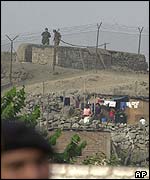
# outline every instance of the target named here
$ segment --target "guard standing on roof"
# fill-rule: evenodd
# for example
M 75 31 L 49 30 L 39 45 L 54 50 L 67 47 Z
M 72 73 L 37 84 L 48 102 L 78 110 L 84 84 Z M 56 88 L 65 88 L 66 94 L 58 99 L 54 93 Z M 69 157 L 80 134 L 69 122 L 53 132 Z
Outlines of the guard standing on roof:
M 61 40 L 61 36 L 60 32 L 59 32 L 54 29 L 53 31 L 54 35 L 54 44 L 55 46 L 59 46 L 60 40 Z
M 48 32 L 48 28 L 45 28 L 45 31 L 41 34 L 42 36 L 42 44 L 45 45 L 49 45 L 49 39 L 51 36 L 52 35 Z

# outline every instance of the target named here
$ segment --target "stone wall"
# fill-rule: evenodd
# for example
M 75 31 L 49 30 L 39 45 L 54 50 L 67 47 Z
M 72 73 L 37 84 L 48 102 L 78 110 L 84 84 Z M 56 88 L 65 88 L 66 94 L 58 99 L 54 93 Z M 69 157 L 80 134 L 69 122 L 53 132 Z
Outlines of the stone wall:
M 135 172 L 138 171 L 146 171 L 147 173 L 147 175 L 142 179 L 149 179 L 149 169 L 147 168 L 126 167 L 115 167 L 99 166 L 101 167 L 95 166 L 72 165 L 60 164 L 51 164 L 50 167 L 50 175 L 49 179 L 136 179 L 135 176 Z M 140 177 L 139 179 L 141 179 Z
M 126 166 L 131 164 L 135 166 L 144 166 L 149 164 L 149 125 L 145 125 L 145 129 L 138 126 L 127 126 L 125 125 L 115 126 L 111 124 L 108 124 L 108 126 L 104 128 L 99 131 L 95 129 L 89 131 L 88 128 L 84 130 L 78 130 L 77 128 L 73 130 L 64 130 L 59 138 L 55 147 L 57 152 L 62 152 L 70 141 L 70 139 L 74 133 L 78 134 L 81 138 L 81 140 L 86 140 L 87 142 L 87 146 L 83 151 L 82 155 L 81 156 L 77 158 L 77 164 L 82 164 L 83 160 L 88 156 L 94 155 L 96 153 L 101 152 L 105 153 L 108 159 L 110 158 L 110 152 L 113 152 L 117 158 L 118 159 Z M 49 133 L 51 136 L 54 132 L 54 130 Z M 108 131 L 109 129 L 109 132 L 105 132 Z
M 52 47 L 46 46 L 33 46 L 32 49 L 32 63 L 39 64 L 43 64 L 41 65 L 47 64 L 52 65 L 53 59 L 53 47 L 51 46 Z
M 91 69 L 98 69 L 109 68 L 111 65 L 111 58 L 110 53 L 103 49 L 98 49 L 98 54 L 97 63 L 96 60 L 96 53 L 94 48 L 81 48 L 63 47 L 59 47 L 58 52 L 58 65 L 64 67 L 69 67 L 77 69 L 86 69 L 84 70 Z
M 145 56 L 141 54 L 137 54 L 125 52 L 109 51 L 110 54 L 111 52 L 112 61 L 112 65 L 117 66 L 126 67 L 133 70 L 138 71 L 147 71 L 148 67 L 148 64 L 147 64 Z
M 145 161 L 149 161 L 149 126 L 148 124 L 144 126 L 146 127 L 141 127 L 137 125 L 138 126 L 133 126 L 129 125 L 125 127 L 117 127 L 111 128 L 111 134 L 113 149 L 114 147 L 117 155 L 124 151 L 124 154 L 126 154 L 126 161 L 130 161 L 135 165 L 140 166 L 138 165 L 143 166 L 145 163 Z M 127 162 L 124 162 L 124 165 L 127 165 Z M 130 159 L 127 159 L 128 158 Z
M 95 48 L 83 48 L 69 47 L 59 46 L 57 50 L 56 64 L 63 67 L 81 69 L 93 69 L 98 68 L 96 69 L 110 68 L 112 65 L 117 66 L 124 67 L 137 71 L 147 71 L 148 65 L 146 61 L 145 56 L 140 54 L 140 55 L 132 53 L 112 51 L 98 48 L 98 55 L 96 59 L 96 52 Z M 52 65 L 53 59 L 53 46 L 46 46 L 34 44 L 21 44 L 18 49 L 17 52 L 18 57 L 17 58 L 18 61 L 26 62 L 30 62 L 42 64 L 48 64 Z

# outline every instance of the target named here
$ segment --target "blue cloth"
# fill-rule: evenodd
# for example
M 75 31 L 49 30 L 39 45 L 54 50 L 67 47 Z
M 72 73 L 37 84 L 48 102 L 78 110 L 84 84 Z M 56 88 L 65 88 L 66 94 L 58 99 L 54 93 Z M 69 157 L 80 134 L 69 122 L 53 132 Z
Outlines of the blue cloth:
M 107 122 L 107 118 L 106 117 L 102 117 L 101 120 L 103 122 Z
M 101 112 L 101 107 L 100 106 L 96 106 L 95 110 L 95 114 L 100 114 Z
M 81 103 L 81 109 L 84 110 L 84 103 Z
M 94 109 L 95 107 L 94 103 L 92 103 L 91 108 L 93 113 L 94 113 Z
M 64 106 L 70 106 L 70 98 L 69 97 L 65 97 L 64 102 Z
M 126 102 L 120 102 L 120 109 L 125 109 L 127 106 Z

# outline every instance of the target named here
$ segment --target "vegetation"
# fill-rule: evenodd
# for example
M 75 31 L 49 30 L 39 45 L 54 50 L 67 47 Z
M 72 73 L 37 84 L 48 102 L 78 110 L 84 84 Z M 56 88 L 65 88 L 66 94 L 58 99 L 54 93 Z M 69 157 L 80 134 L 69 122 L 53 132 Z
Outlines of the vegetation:
M 40 111 L 39 106 L 35 106 L 33 111 L 29 114 L 21 114 L 21 111 L 22 109 L 25 105 L 25 94 L 24 87 L 25 89 L 24 85 L 23 88 L 17 91 L 15 86 L 10 91 L 6 92 L 2 98 L 1 99 L 1 119 L 3 120 L 12 119 L 16 119 L 24 121 L 29 125 L 35 127 L 37 124 L 37 120 L 40 116 Z
M 90 156 L 87 156 L 82 163 L 82 164 L 87 165 L 94 165 L 101 166 L 103 165 L 116 166 L 120 165 L 120 161 L 113 155 L 115 154 L 112 154 L 109 160 L 103 152 L 99 152 L 95 154 Z
M 35 106 L 33 111 L 29 114 L 22 114 L 21 112 L 22 110 L 25 106 L 25 98 L 26 100 L 25 93 L 25 88 L 23 85 L 23 88 L 19 90 L 16 89 L 16 87 L 14 87 L 10 90 L 4 94 L 4 95 L 1 99 L 1 119 L 4 120 L 19 120 L 23 121 L 27 123 L 27 125 L 37 128 L 38 121 L 37 123 L 37 121 L 40 116 L 41 112 L 40 113 L 40 108 L 39 106 Z M 81 155 L 82 151 L 86 146 L 86 141 L 84 141 L 80 143 L 80 139 L 79 135 L 75 134 L 76 135 L 73 135 L 70 142 L 66 147 L 62 153 L 60 153 L 54 152 L 54 154 L 52 158 L 54 162 L 65 163 L 72 163 L 74 162 L 74 158 L 80 155 Z M 51 146 L 52 146 L 56 145 L 57 141 L 61 134 L 62 133 L 60 129 L 57 129 L 55 133 L 52 136 L 48 137 L 48 140 Z M 44 136 L 47 136 L 48 132 L 44 131 L 40 129 L 40 133 Z

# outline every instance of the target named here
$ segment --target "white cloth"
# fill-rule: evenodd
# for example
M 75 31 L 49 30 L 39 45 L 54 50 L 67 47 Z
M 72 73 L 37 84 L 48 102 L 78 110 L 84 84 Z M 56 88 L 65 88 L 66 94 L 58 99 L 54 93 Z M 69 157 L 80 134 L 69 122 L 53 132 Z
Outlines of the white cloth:
M 104 103 L 104 105 L 108 105 L 110 102 L 111 101 L 105 100 Z
M 131 102 L 126 102 L 127 107 L 132 108 Z
M 131 103 L 134 108 L 138 108 L 139 102 L 139 101 L 135 102 L 131 102 Z
M 84 119 L 84 123 L 89 123 L 90 117 L 85 117 Z
M 140 123 L 143 125 L 145 125 L 146 120 L 144 119 L 140 119 Z
M 116 107 L 116 101 L 110 101 L 109 106 L 110 107 Z
M 137 102 L 126 102 L 127 107 L 132 108 L 138 108 L 139 104 L 139 101 L 135 101 Z

